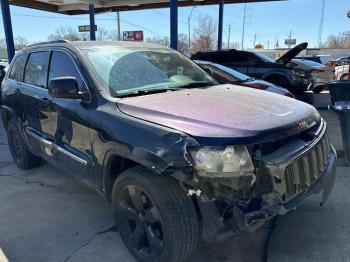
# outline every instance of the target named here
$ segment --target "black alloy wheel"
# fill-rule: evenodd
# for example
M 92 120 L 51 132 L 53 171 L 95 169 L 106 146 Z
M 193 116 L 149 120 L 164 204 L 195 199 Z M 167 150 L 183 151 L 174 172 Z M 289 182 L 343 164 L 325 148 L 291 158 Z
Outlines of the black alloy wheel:
M 163 244 L 163 229 L 158 209 L 155 206 L 148 195 L 138 187 L 133 185 L 129 185 L 124 187 L 120 195 L 119 202 L 117 208 L 117 212 L 121 214 L 120 225 L 122 225 L 121 229 L 127 237 L 129 245 L 141 256 L 151 258 L 157 257 L 161 252 Z
M 12 128 L 8 130 L 8 140 L 11 153 L 12 156 L 14 160 L 17 165 L 23 162 L 24 150 L 23 146 L 21 142 L 21 138 L 20 135 L 16 129 Z
M 122 239 L 131 253 L 133 254 L 138 261 L 145 262 L 177 262 L 182 261 L 188 257 L 196 247 L 199 236 L 199 223 L 197 213 L 191 197 L 187 196 L 176 180 L 168 175 L 156 174 L 141 166 L 136 166 L 126 170 L 118 175 L 113 187 L 112 198 L 112 208 L 118 230 Z

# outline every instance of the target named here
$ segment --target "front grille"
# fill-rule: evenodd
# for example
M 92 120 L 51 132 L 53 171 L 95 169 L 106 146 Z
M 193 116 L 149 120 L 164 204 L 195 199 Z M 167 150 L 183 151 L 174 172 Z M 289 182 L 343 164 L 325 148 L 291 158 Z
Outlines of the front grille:
M 285 184 L 285 195 L 281 197 L 285 200 L 290 199 L 300 193 L 308 190 L 316 181 L 321 176 L 323 172 L 327 167 L 328 163 L 328 159 L 330 146 L 327 133 L 326 132 L 317 144 L 316 144 L 309 150 L 299 158 L 285 168 L 284 174 Z

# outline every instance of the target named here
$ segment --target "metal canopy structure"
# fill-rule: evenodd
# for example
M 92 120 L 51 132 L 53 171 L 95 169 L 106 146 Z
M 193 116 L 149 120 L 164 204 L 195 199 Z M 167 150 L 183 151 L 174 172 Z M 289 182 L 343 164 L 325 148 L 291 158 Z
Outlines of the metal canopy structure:
M 95 9 L 95 13 L 120 11 L 139 10 L 171 7 L 170 6 L 170 0 L 10 0 L 9 3 L 13 5 L 53 12 L 71 15 L 80 14 L 85 14 L 89 12 L 89 4 L 94 4 Z M 178 0 L 176 4 L 180 7 L 184 6 L 203 5 L 215 5 L 219 4 L 220 0 Z M 225 0 L 224 2 L 227 4 L 260 2 L 275 1 L 282 1 L 280 0 Z
M 251 3 L 255 2 L 284 1 L 282 0 L 0 0 L 5 34 L 9 61 L 11 61 L 15 53 L 10 10 L 9 5 L 19 6 L 34 9 L 70 15 L 89 14 L 90 20 L 90 36 L 91 40 L 96 40 L 95 29 L 95 13 L 99 13 L 120 11 L 139 10 L 161 8 L 165 8 L 170 7 L 170 46 L 175 49 L 177 49 L 178 36 L 178 7 L 186 6 L 219 5 L 218 42 L 219 51 L 222 47 L 223 24 L 224 8 L 225 4 Z

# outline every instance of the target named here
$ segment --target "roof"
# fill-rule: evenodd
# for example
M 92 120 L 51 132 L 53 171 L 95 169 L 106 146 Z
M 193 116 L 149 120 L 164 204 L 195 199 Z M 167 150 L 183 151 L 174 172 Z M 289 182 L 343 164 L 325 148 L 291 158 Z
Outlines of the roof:
M 167 49 L 169 48 L 148 43 L 140 42 L 115 41 L 75 41 L 59 40 L 57 41 L 52 41 L 37 43 L 26 47 L 22 49 L 25 52 L 34 49 L 42 47 L 75 47 L 82 50 L 87 49 L 100 49 L 104 50 L 112 48 L 134 47 L 139 48 L 150 48 Z
M 164 8 L 169 7 L 170 0 L 10 0 L 10 4 L 13 5 L 53 12 L 71 15 L 88 13 L 88 4 L 92 1 L 95 5 L 95 13 L 118 11 L 136 10 L 158 8 Z M 178 0 L 178 6 L 208 5 L 218 4 L 218 0 Z M 225 3 L 245 3 L 275 1 L 284 1 L 282 0 L 225 0 Z

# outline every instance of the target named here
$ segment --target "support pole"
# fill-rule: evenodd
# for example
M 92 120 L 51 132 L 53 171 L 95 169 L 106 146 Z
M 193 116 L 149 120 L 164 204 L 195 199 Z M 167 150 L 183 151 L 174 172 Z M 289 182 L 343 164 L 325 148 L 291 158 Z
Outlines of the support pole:
M 178 46 L 178 11 L 177 0 L 170 0 L 170 47 L 176 50 Z
M 92 41 L 96 41 L 96 31 L 95 18 L 94 5 L 95 4 L 91 3 L 89 5 L 89 9 L 90 25 L 90 40 Z
M 11 18 L 9 3 L 9 1 L 7 0 L 1 0 L 1 8 L 3 21 L 4 29 L 5 34 L 7 51 L 9 63 L 12 60 L 15 54 L 15 48 L 13 34 Z
M 217 49 L 220 50 L 222 49 L 222 45 L 223 31 L 223 25 L 224 7 L 224 0 L 219 0 L 219 11 L 218 34 L 218 44 Z
M 118 41 L 121 41 L 121 36 L 120 21 L 120 14 L 118 10 L 117 12 L 117 37 Z

